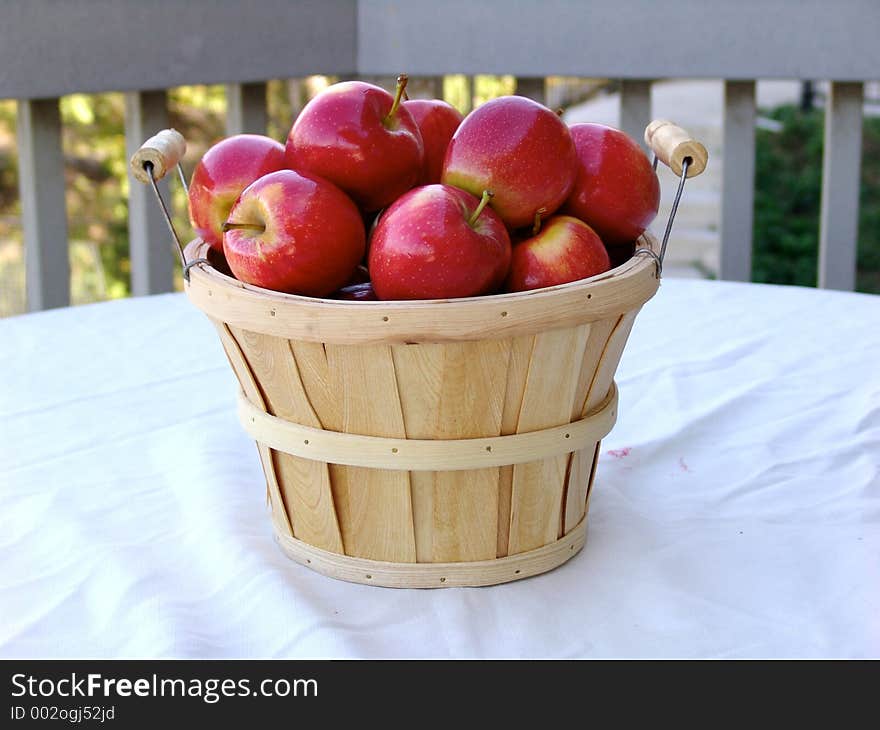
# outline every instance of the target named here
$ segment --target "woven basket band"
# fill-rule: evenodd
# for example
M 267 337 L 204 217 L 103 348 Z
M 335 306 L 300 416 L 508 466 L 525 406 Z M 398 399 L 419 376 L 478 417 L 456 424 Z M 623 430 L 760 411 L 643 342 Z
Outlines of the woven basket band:
M 391 438 L 344 433 L 303 426 L 266 413 L 248 400 L 243 393 L 239 393 L 238 413 L 242 426 L 256 441 L 276 450 L 315 461 L 376 469 L 426 471 L 450 471 L 488 468 L 536 461 L 592 447 L 610 432 L 616 420 L 618 393 L 613 383 L 605 399 L 594 411 L 574 422 L 532 432 L 483 438 L 434 440 Z

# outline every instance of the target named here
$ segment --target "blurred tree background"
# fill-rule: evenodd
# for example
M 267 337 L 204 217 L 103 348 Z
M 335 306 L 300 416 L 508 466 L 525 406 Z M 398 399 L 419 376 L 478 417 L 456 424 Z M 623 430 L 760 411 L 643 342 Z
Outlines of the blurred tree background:
M 120 92 L 92 95 L 79 94 L 63 97 L 61 103 L 66 190 L 73 303 L 80 303 L 127 296 L 130 292 L 127 224 L 128 168 L 124 132 L 124 96 Z M 23 267 L 15 147 L 15 102 L 0 102 L 0 282 L 23 282 Z M 186 165 L 192 166 L 192 160 L 204 152 L 209 142 L 222 136 L 225 101 L 222 87 L 184 87 L 169 92 L 171 123 L 195 142 L 188 151 Z M 4 286 L 0 302 L 0 315 L 24 311 L 23 285 L 17 286 Z
M 61 99 L 73 298 L 74 304 L 128 296 L 130 292 L 127 219 L 128 176 L 124 134 L 124 97 L 120 92 L 93 95 L 75 94 Z M 822 157 L 822 111 L 787 106 L 761 112 L 780 123 L 778 131 L 757 130 L 757 143 L 753 277 L 754 281 L 815 286 Z M 24 311 L 24 274 L 17 181 L 14 101 L 0 101 L 0 317 Z M 880 119 L 865 118 L 857 289 L 880 294 Z M 169 90 L 170 123 L 183 133 L 189 144 L 184 166 L 187 177 L 205 150 L 225 134 L 225 96 L 223 86 L 187 86 Z M 313 77 L 301 82 L 268 81 L 268 135 L 283 141 L 297 109 L 335 78 Z M 515 92 L 515 79 L 510 76 L 446 76 L 443 85 L 444 97 L 463 112 L 490 99 Z M 548 84 L 548 105 L 555 107 L 576 103 L 615 86 L 606 80 L 552 78 Z M 176 182 L 172 184 L 176 222 L 185 236 L 189 230 L 184 193 Z M 413 95 L 430 96 L 431 88 L 414 79 Z M 373 80 L 393 89 L 393 78 Z
M 756 134 L 756 178 L 752 278 L 755 282 L 816 286 L 819 239 L 819 217 L 821 193 L 824 112 L 820 109 L 803 110 L 795 106 L 783 106 L 763 111 L 763 115 L 782 124 L 777 132 L 760 128 Z M 880 118 L 866 116 L 863 121 L 863 145 L 856 289 L 863 292 L 880 293 Z

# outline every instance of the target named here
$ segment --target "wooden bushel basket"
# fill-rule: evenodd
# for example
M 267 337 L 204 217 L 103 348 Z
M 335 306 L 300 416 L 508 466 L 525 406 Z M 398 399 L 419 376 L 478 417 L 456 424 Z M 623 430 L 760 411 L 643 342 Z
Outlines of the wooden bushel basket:
M 428 587 L 495 584 L 547 571 L 573 556 L 584 545 L 586 511 L 601 441 L 615 422 L 617 397 L 613 377 L 637 312 L 659 287 L 655 260 L 641 254 L 604 276 L 534 292 L 438 302 L 344 302 L 279 294 L 246 285 L 206 266 L 193 268 L 186 290 L 191 301 L 212 319 L 240 384 L 239 413 L 242 424 L 257 442 L 267 482 L 275 536 L 291 558 L 325 574 L 348 580 L 390 586 Z M 206 244 L 192 243 L 186 258 L 206 256 Z M 656 241 L 648 237 L 642 243 L 656 250 Z
M 190 267 L 185 293 L 213 322 L 241 387 L 238 408 L 241 424 L 256 441 L 265 476 L 275 535 L 286 555 L 320 573 L 350 581 L 392 587 L 483 586 L 511 581 L 548 571 L 572 557 L 584 546 L 587 510 L 602 438 L 612 429 L 618 411 L 614 375 L 637 313 L 659 287 L 659 243 L 647 234 L 635 246 L 645 249 L 605 275 L 537 291 L 444 301 L 382 302 L 324 300 L 272 292 L 237 281 L 206 262 Z M 196 239 L 185 249 L 184 260 L 210 259 L 207 245 Z

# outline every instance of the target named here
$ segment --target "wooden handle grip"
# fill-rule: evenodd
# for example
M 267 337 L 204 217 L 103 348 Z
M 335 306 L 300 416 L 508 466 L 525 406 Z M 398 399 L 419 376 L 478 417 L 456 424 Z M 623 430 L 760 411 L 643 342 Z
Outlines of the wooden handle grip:
M 185 154 L 186 144 L 182 135 L 174 129 L 164 129 L 149 139 L 135 152 L 131 159 L 130 164 L 134 177 L 142 183 L 149 184 L 150 179 L 145 167 L 146 163 L 151 163 L 153 168 L 153 177 L 157 181 L 164 177 L 168 171 L 174 168 Z
M 702 173 L 706 166 L 708 158 L 708 153 L 704 145 L 690 136 L 685 130 L 670 121 L 661 119 L 652 121 L 645 129 L 645 142 L 659 159 L 672 169 L 675 174 L 680 176 L 682 171 L 682 164 L 685 158 L 691 158 L 688 168 L 687 177 L 694 177 Z

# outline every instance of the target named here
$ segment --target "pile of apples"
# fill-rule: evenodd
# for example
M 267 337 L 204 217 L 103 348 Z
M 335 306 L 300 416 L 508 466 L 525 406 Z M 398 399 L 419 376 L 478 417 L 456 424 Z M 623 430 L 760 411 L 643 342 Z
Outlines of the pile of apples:
M 567 126 L 555 112 L 527 98 L 509 95 L 484 103 L 465 118 L 445 101 L 405 99 L 406 75 L 399 76 L 395 96 L 376 86 L 355 80 L 332 85 L 312 99 L 295 120 L 285 146 L 260 135 L 235 135 L 211 147 L 195 169 L 189 192 L 190 216 L 198 235 L 224 257 L 231 273 L 241 281 L 280 292 L 353 300 L 387 300 L 455 298 L 536 289 L 596 276 L 612 267 L 609 251 L 628 250 L 657 214 L 660 184 L 646 156 L 633 140 L 620 131 L 596 123 Z

